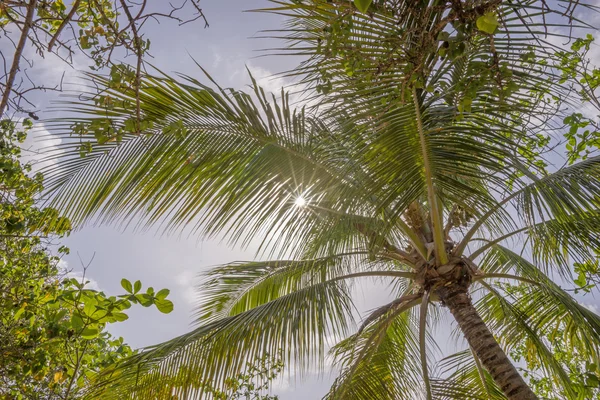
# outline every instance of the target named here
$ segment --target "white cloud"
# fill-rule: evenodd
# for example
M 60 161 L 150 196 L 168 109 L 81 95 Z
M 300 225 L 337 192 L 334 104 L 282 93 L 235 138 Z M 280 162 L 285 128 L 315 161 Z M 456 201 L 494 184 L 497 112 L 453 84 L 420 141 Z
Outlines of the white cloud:
M 186 270 L 175 276 L 175 281 L 180 287 L 180 291 L 181 295 L 188 304 L 192 304 L 194 305 L 198 303 L 198 295 L 195 288 L 196 278 L 195 274 L 192 271 Z
M 85 288 L 98 291 L 102 291 L 97 281 L 91 278 L 86 272 L 85 277 L 83 271 L 75 271 L 71 269 L 66 261 L 61 259 L 58 263 L 57 266 L 62 273 L 64 273 L 65 278 L 74 278 L 81 282 L 85 282 Z
M 251 83 L 248 71 L 256 81 L 257 85 L 263 89 L 268 101 L 272 102 L 271 93 L 279 103 L 281 97 L 282 89 L 288 94 L 290 107 L 293 109 L 298 109 L 304 106 L 309 107 L 316 104 L 315 99 L 307 99 L 305 95 L 301 92 L 302 87 L 295 80 L 290 77 L 274 72 L 268 68 L 256 65 L 251 62 L 247 62 L 242 66 L 240 66 L 230 74 L 230 82 L 235 89 L 242 90 L 249 93 L 253 90 L 248 87 Z
M 217 75 L 224 77 L 228 77 L 227 85 L 235 89 L 242 89 L 251 83 L 248 74 L 249 70 L 259 85 L 268 93 L 272 93 L 278 96 L 281 92 L 281 87 L 289 87 L 293 82 L 279 75 L 275 77 L 275 73 L 269 69 L 255 64 L 245 58 L 243 54 L 235 53 L 223 53 L 213 46 L 211 48 L 213 59 L 211 75 L 214 73 L 218 84 L 225 85 L 224 79 L 218 79 Z
M 268 93 L 272 93 L 277 96 L 281 93 L 281 89 L 290 86 L 291 82 L 279 75 L 277 76 L 271 71 L 265 68 L 253 65 L 248 62 L 247 67 L 252 75 L 256 80 L 258 85 L 264 89 Z
M 34 127 L 29 133 L 27 138 L 21 146 L 22 152 L 22 162 L 26 163 L 28 162 L 32 164 L 33 170 L 35 172 L 51 165 L 55 165 L 57 162 L 56 158 L 50 159 L 43 159 L 49 155 L 57 155 L 63 151 L 58 148 L 62 142 L 61 138 L 49 132 L 43 123 L 35 123 Z
M 79 71 L 89 70 L 89 66 L 93 64 L 92 60 L 80 52 L 75 52 L 73 58 L 65 61 L 53 53 L 41 52 L 29 42 L 24 49 L 19 67 L 19 72 L 16 77 L 13 90 L 21 92 L 27 91 L 23 98 L 16 96 L 12 97 L 25 112 L 35 112 L 46 111 L 48 102 L 57 96 L 60 89 L 67 90 L 72 90 L 80 93 L 85 90 L 82 75 Z M 12 61 L 15 52 L 14 41 L 6 40 L 0 42 L 0 52 L 6 56 L 8 61 Z M 7 111 L 8 116 L 16 111 L 12 104 Z M 8 37 L 16 38 L 14 34 L 9 34 Z

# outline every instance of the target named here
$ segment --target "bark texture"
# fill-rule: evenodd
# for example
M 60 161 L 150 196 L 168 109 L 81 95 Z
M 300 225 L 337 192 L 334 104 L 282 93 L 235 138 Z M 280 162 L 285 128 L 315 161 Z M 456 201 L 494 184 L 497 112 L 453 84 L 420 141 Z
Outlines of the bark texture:
M 525 382 L 499 345 L 473 305 L 464 286 L 455 284 L 448 286 L 444 286 L 436 290 L 441 301 L 447 306 L 454 317 L 468 342 L 484 367 L 490 374 L 498 386 L 509 400 L 537 400 L 537 397 Z

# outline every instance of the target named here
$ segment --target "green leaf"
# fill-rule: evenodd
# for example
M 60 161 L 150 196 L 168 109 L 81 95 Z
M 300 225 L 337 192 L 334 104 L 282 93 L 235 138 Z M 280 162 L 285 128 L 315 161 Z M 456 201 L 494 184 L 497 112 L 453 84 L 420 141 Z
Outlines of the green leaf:
M 25 310 L 27 303 L 24 303 L 20 309 L 15 313 L 14 318 L 15 321 L 18 320 Z
M 91 48 L 91 46 L 89 42 L 89 37 L 87 36 L 82 36 L 80 39 L 80 43 L 83 50 Z
M 147 307 L 151 306 L 153 303 L 153 299 L 151 295 L 147 294 L 138 294 L 134 297 L 142 306 Z
M 158 292 L 157 292 L 155 296 L 156 298 L 161 300 L 166 298 L 169 295 L 170 291 L 169 289 L 163 289 Z
M 74 313 L 71 318 L 71 325 L 73 328 L 73 329 L 77 330 L 81 329 L 84 325 L 84 323 L 81 317 L 76 313 Z
M 498 18 L 495 12 L 489 12 L 477 18 L 476 23 L 477 27 L 479 30 L 489 34 L 494 34 L 496 30 L 499 25 Z
M 372 0 L 354 0 L 354 3 L 356 7 L 360 12 L 365 13 L 366 13 L 372 2 Z
M 92 339 L 96 338 L 99 335 L 100 331 L 100 330 L 96 328 L 88 327 L 89 328 L 85 328 L 81 333 L 81 337 L 85 339 Z
M 575 284 L 580 287 L 583 287 L 587 285 L 587 281 L 585 273 L 581 272 L 578 275 L 578 276 L 574 281 Z
M 173 309 L 174 308 L 173 304 L 170 300 L 162 299 L 158 299 L 154 302 L 157 308 L 160 312 L 167 314 L 170 313 Z
M 134 294 L 139 292 L 141 289 L 142 285 L 140 280 L 137 280 L 134 284 Z
M 83 311 L 86 315 L 91 316 L 96 310 L 96 306 L 98 303 L 96 299 L 94 298 L 92 294 L 84 293 L 86 295 L 82 295 L 81 298 L 82 302 L 84 305 Z
M 124 278 L 121 281 L 121 286 L 129 293 L 133 293 L 133 288 L 131 282 Z
M 68 312 L 68 310 L 66 309 L 62 309 L 53 317 L 54 322 L 57 322 L 63 319 Z
M 116 312 L 111 315 L 116 319 L 116 320 L 120 322 L 124 321 L 128 319 L 128 315 L 124 313 L 120 312 Z
M 443 31 L 439 33 L 437 39 L 439 41 L 448 41 L 448 40 L 450 36 L 448 32 L 447 31 Z

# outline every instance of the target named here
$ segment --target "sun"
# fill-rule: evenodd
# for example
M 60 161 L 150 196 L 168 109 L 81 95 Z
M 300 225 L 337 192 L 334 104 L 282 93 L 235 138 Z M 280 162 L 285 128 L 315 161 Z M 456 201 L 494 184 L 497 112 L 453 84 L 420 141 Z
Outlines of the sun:
M 299 207 L 303 207 L 306 206 L 307 202 L 305 198 L 301 196 L 299 196 L 295 199 L 294 204 Z

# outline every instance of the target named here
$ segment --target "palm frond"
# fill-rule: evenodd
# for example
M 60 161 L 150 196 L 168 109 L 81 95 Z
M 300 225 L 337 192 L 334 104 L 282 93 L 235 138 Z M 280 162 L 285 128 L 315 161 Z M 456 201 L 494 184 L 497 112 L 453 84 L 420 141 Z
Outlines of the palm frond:
M 419 344 L 417 322 L 414 317 L 408 310 L 419 304 L 420 299 L 406 302 L 390 310 L 366 329 L 338 343 L 331 351 L 336 362 L 342 366 L 342 372 L 335 381 L 326 399 L 414 399 L 415 393 L 419 393 L 423 390 L 419 377 Z
M 434 398 L 442 400 L 458 400 L 462 399 L 471 400 L 504 400 L 506 398 L 490 376 L 486 371 L 479 371 L 477 367 L 477 363 L 473 355 L 470 351 L 462 351 L 446 357 L 438 362 L 435 368 L 440 376 L 432 380 L 432 385 Z M 485 381 L 485 385 L 481 379 L 481 374 L 483 374 Z
M 521 285 L 518 289 L 504 285 L 483 284 L 491 292 L 481 299 L 478 306 L 483 318 L 498 334 L 505 346 L 509 349 L 525 339 L 529 344 L 529 356 L 534 357 L 547 375 L 569 396 L 576 398 L 569 377 L 560 361 L 553 356 L 552 350 L 543 339 L 544 332 L 561 327 L 564 331 L 565 345 L 577 348 L 592 362 L 598 361 L 600 337 L 600 317 L 580 304 L 566 292 L 548 278 L 538 267 L 512 251 L 501 246 L 494 246 L 481 263 L 481 269 L 503 272 L 510 271 L 535 283 Z
M 273 99 L 269 102 L 261 88 L 255 86 L 255 101 L 246 93 L 209 88 L 196 81 L 185 84 L 166 78 L 145 77 L 141 94 L 141 103 L 147 128 L 142 134 L 121 134 L 131 115 L 128 106 L 131 93 L 108 89 L 111 106 L 108 112 L 104 105 L 87 104 L 78 108 L 83 118 L 55 122 L 54 127 L 64 142 L 58 149 L 61 162 L 45 170 L 48 192 L 54 203 L 78 224 L 97 215 L 102 222 L 142 220 L 145 224 L 162 223 L 167 230 L 191 224 L 209 235 L 221 232 L 229 234 L 232 241 L 255 237 L 257 232 L 277 233 L 277 237 L 295 236 L 294 244 L 300 242 L 305 234 L 329 222 L 321 216 L 312 214 L 309 207 L 294 207 L 295 198 L 302 196 L 308 203 L 345 214 L 367 215 L 373 208 L 361 182 L 368 182 L 359 168 L 350 162 L 349 145 L 336 138 L 327 123 L 306 115 L 302 109 L 292 111 L 284 94 L 281 106 Z M 114 132 L 103 144 L 95 144 L 85 157 L 80 157 L 77 150 L 87 143 L 96 142 L 95 135 L 103 135 Z M 95 76 L 96 84 L 108 86 L 108 80 Z M 81 134 L 73 136 L 72 129 L 78 126 Z M 290 241 L 281 244 L 290 247 Z M 275 235 L 264 235 L 270 239 Z
M 567 278 L 570 274 L 569 266 L 565 264 L 564 250 L 575 256 L 580 252 L 579 256 L 586 256 L 582 252 L 594 243 L 592 237 L 585 238 L 587 229 L 591 229 L 590 233 L 597 230 L 596 222 L 593 217 L 599 206 L 599 200 L 595 193 L 600 189 L 600 156 L 596 156 L 568 167 L 563 168 L 550 175 L 541 178 L 509 194 L 474 223 L 455 250 L 455 254 L 461 254 L 474 236 L 483 227 L 486 220 L 497 218 L 499 212 L 503 219 L 506 215 L 506 208 L 513 205 L 516 209 L 518 221 L 512 225 L 519 227 L 511 229 L 509 233 L 527 228 L 534 240 L 534 257 L 546 268 L 553 263 L 558 267 L 558 272 Z M 550 242 L 544 242 L 550 233 L 556 233 L 560 226 L 578 228 L 572 240 L 560 235 Z M 583 242 L 587 245 L 578 249 L 577 245 Z M 505 230 L 496 237 L 506 236 Z
M 586 349 L 594 357 L 598 357 L 598 346 L 600 335 L 600 316 L 586 308 L 543 273 L 538 266 L 530 262 L 520 255 L 509 249 L 498 245 L 490 253 L 490 260 L 486 262 L 485 267 L 499 268 L 504 271 L 511 270 L 518 275 L 536 282 L 538 285 L 525 285 L 527 293 L 519 297 L 523 302 L 521 308 L 531 320 L 535 322 L 535 327 L 555 324 L 562 321 L 567 324 L 568 337 L 580 340 L 578 344 L 582 349 Z M 538 307 L 541 303 L 546 307 Z
M 352 320 L 352 307 L 348 292 L 335 281 L 308 286 L 243 312 L 202 325 L 191 332 L 146 350 L 102 374 L 90 398 L 120 399 L 133 394 L 138 398 L 171 399 L 173 395 L 187 394 L 189 399 L 202 399 L 205 384 L 220 387 L 226 379 L 243 371 L 247 363 L 266 354 L 281 354 L 283 361 L 303 372 L 311 365 L 321 366 L 324 359 L 325 336 L 342 337 L 346 335 Z
M 506 348 L 510 350 L 510 346 L 524 340 L 531 344 L 530 351 L 535 354 L 545 372 L 572 397 L 576 397 L 572 389 L 572 384 L 566 371 L 554 357 L 551 350 L 542 339 L 542 334 L 530 324 L 529 319 L 530 315 L 525 313 L 521 309 L 516 307 L 505 298 L 504 293 L 500 293 L 490 285 L 484 283 L 484 286 L 490 291 L 490 295 L 483 297 L 478 304 L 480 312 L 483 312 L 482 316 L 491 328 L 495 330 Z
M 267 262 L 234 263 L 215 268 L 206 273 L 204 280 L 198 289 L 202 299 L 200 307 L 197 312 L 198 321 L 202 323 L 208 323 L 244 312 L 296 291 L 315 284 L 339 280 L 356 275 L 360 276 L 360 272 L 374 271 L 383 272 L 393 270 L 393 266 L 388 263 L 378 263 L 368 260 L 369 251 L 356 251 L 351 253 L 339 254 L 317 259 L 265 261 Z M 343 281 L 339 285 L 346 285 Z
M 422 302 L 420 307 L 419 320 L 419 335 L 420 355 L 422 375 L 425 388 L 426 400 L 432 400 L 432 394 L 428 363 L 427 346 L 426 340 L 427 332 L 427 313 L 429 306 L 430 293 L 426 291 L 423 296 Z
M 539 266 L 544 266 L 544 272 L 549 273 L 550 266 L 557 268 L 569 277 L 572 264 L 577 262 L 582 263 L 595 260 L 596 256 L 595 249 L 600 248 L 600 216 L 597 210 L 588 211 L 584 209 L 574 214 L 559 217 L 536 223 L 531 226 L 526 226 L 507 233 L 496 239 L 487 242 L 470 256 L 474 259 L 485 252 L 493 246 L 517 235 L 525 236 L 526 248 L 531 250 L 532 255 Z

